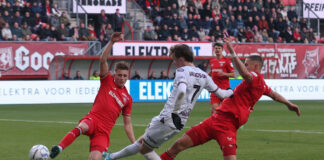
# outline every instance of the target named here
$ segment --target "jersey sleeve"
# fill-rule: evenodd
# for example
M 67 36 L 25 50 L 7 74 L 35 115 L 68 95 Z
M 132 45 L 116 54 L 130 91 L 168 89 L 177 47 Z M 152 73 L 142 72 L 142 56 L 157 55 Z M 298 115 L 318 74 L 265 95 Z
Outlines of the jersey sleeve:
M 226 71 L 229 73 L 233 71 L 234 70 L 232 62 L 228 59 L 226 65 Z
M 127 104 L 122 110 L 122 115 L 129 115 L 130 116 L 131 115 L 131 111 L 133 102 L 131 97 L 129 95 L 129 100 Z
M 187 86 L 188 83 L 186 77 L 185 72 L 183 68 L 178 68 L 176 71 L 176 75 L 174 81 L 176 85 L 180 84 L 181 83 L 185 83 Z
M 268 85 L 264 83 L 264 93 L 262 94 L 267 95 L 269 95 L 272 90 L 271 89 Z
M 207 79 L 205 89 L 209 91 L 209 92 L 213 92 L 213 93 L 219 88 L 214 82 L 211 77 L 207 75 Z
M 108 74 L 104 77 L 100 77 L 100 78 L 101 85 L 105 86 L 103 85 L 109 85 L 110 82 L 113 82 L 113 76 L 110 74 Z

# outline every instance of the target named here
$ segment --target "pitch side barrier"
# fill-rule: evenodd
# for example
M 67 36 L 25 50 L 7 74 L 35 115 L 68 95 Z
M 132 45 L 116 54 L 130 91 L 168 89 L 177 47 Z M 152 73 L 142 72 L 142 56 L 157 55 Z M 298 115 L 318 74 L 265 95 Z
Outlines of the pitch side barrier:
M 60 103 L 93 103 L 99 89 L 100 84 L 100 80 L 55 80 L 51 81 L 1 81 L 0 86 L 0 104 L 37 104 Z M 296 79 L 292 80 L 276 79 L 266 79 L 266 82 L 271 89 L 281 94 L 289 100 L 324 100 L 324 79 Z M 129 80 L 126 84 L 127 89 L 132 97 L 134 102 L 165 102 L 170 95 L 173 85 L 173 80 Z M 197 101 L 209 101 L 210 97 L 208 91 L 203 90 Z M 230 80 L 231 88 L 235 88 L 242 80 Z M 271 100 L 267 96 L 263 96 L 260 100 Z

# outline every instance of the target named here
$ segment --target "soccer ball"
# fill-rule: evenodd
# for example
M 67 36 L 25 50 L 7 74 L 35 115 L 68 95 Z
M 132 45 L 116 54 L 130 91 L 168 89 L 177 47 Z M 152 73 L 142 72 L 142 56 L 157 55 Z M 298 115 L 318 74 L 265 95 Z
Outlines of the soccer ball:
M 30 150 L 29 152 L 29 156 L 30 160 L 48 160 L 49 158 L 49 153 L 50 155 L 48 148 L 46 146 L 39 144 L 38 145 L 34 145 Z

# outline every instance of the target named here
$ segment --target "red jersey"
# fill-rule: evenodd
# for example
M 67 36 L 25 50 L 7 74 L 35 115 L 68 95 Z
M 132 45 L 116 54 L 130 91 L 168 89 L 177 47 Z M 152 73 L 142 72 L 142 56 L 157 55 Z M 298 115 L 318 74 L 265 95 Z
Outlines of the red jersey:
M 219 60 L 218 60 L 215 58 L 210 60 L 210 65 L 212 76 L 213 81 L 217 84 L 219 88 L 224 89 L 230 88 L 229 78 L 225 76 L 218 76 L 217 72 L 222 71 L 226 73 L 229 73 L 233 71 L 234 70 L 232 66 L 231 67 L 231 63 L 230 59 L 226 58 L 227 57 L 223 57 Z
M 100 88 L 96 97 L 93 105 L 91 110 L 90 110 L 89 114 L 94 115 L 101 123 L 100 125 L 102 126 L 104 130 L 111 130 L 120 114 L 121 110 L 123 115 L 130 115 L 131 113 L 132 103 L 132 99 L 127 90 L 126 87 L 120 88 L 118 88 L 114 82 L 114 79 L 112 75 L 109 74 L 105 77 L 100 79 L 100 84 L 101 82 Z
M 253 107 L 256 102 L 260 99 L 262 95 L 266 95 L 270 94 L 271 90 L 271 88 L 267 86 L 263 78 L 263 77 L 264 76 L 259 73 L 254 72 L 250 72 L 250 73 L 253 77 L 253 79 L 250 83 L 244 80 L 235 88 L 234 92 L 233 97 L 224 99 L 222 103 L 216 110 L 225 113 L 230 113 L 234 115 L 238 120 L 239 126 L 243 125 L 244 124 L 248 121 L 249 115 L 253 110 Z

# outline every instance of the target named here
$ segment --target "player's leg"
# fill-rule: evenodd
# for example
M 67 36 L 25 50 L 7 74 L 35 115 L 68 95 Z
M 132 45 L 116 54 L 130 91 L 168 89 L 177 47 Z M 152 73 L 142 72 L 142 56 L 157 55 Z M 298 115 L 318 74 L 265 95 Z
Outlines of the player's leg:
M 224 156 L 224 160 L 236 160 L 236 155 L 230 155 L 228 156 Z
M 59 153 L 72 143 L 73 143 L 76 138 L 82 134 L 87 133 L 89 129 L 89 125 L 92 123 L 90 119 L 83 119 L 76 128 L 73 129 L 68 132 L 63 138 L 59 144 L 60 145 L 56 145 L 52 146 L 50 156 L 51 158 L 55 158 Z
M 177 154 L 186 149 L 194 146 L 194 144 L 190 137 L 188 135 L 184 134 L 180 139 L 176 140 L 176 142 L 165 152 L 160 156 L 161 160 L 173 160 L 177 155 Z
M 161 160 L 159 155 L 154 151 L 154 148 L 152 148 L 144 142 L 144 144 L 143 142 L 140 149 L 140 153 L 148 160 Z
M 159 148 L 163 143 L 167 141 L 180 132 L 180 130 L 173 128 L 170 127 L 169 124 L 174 122 L 171 122 L 171 118 L 169 119 L 157 116 L 152 119 L 152 121 L 149 126 L 146 130 L 143 139 L 143 141 L 140 152 L 146 159 L 151 160 L 160 160 L 160 158 L 158 154 L 154 151 L 155 148 Z
M 208 118 L 201 123 L 193 127 L 189 130 L 179 139 L 165 152 L 160 156 L 162 160 L 173 160 L 177 155 L 178 154 L 184 150 L 189 149 L 187 148 L 193 147 L 198 145 L 203 144 L 207 142 L 211 139 L 209 131 L 209 126 L 211 122 L 211 118 Z
M 133 155 L 138 153 L 140 150 L 141 145 L 143 140 L 143 136 L 141 136 L 137 141 L 132 144 L 131 144 L 127 146 L 121 150 L 117 152 L 111 153 L 104 153 L 103 157 L 105 157 L 105 160 L 110 160 L 117 159 Z
M 219 98 L 213 93 L 211 93 L 210 101 L 211 107 L 211 114 L 214 114 L 216 112 L 216 108 L 220 105 L 221 101 L 220 98 Z
M 101 160 L 102 158 L 102 153 L 107 150 L 105 149 L 108 148 L 109 144 L 109 137 L 108 133 L 101 132 L 97 131 L 98 132 L 94 132 L 92 136 L 90 138 L 90 153 L 89 160 Z

